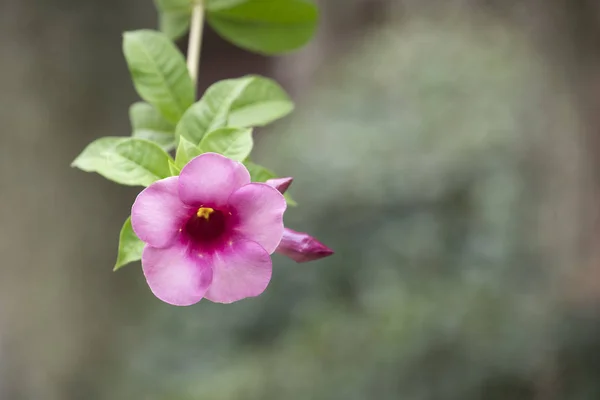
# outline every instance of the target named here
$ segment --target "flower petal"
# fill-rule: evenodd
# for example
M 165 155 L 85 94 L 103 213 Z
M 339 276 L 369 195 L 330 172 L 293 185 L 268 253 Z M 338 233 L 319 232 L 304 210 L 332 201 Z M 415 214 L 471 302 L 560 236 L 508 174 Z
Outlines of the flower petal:
M 271 186 L 261 183 L 251 183 L 239 189 L 233 193 L 229 199 L 229 205 L 234 209 L 239 220 L 237 226 L 233 229 L 245 239 L 255 241 L 260 245 L 270 254 L 272 254 L 281 240 L 284 228 L 283 221 L 283 215 L 287 206 L 285 199 L 281 193 Z
M 270 179 L 265 182 L 268 185 L 273 187 L 283 194 L 288 190 L 293 181 L 293 177 L 288 177 L 284 178 L 278 178 Z
M 272 262 L 268 253 L 257 243 L 242 239 L 233 242 L 222 251 L 216 254 L 213 259 L 213 281 L 204 298 L 219 303 L 231 303 L 249 297 L 254 297 L 263 293 L 270 281 L 272 273 Z
M 182 169 L 179 180 L 179 195 L 182 201 L 191 206 L 199 206 L 203 205 L 218 206 L 222 206 L 226 204 L 229 197 L 234 191 L 251 182 L 250 173 L 243 164 L 215 153 L 205 153 L 193 159 Z
M 335 253 L 332 250 L 307 233 L 299 232 L 286 228 L 284 231 L 283 237 L 275 252 L 286 256 L 299 263 L 312 261 L 327 257 Z
M 203 298 L 212 281 L 213 274 L 210 257 L 202 258 L 195 256 L 188 251 L 187 247 L 181 244 L 177 244 L 169 248 L 163 249 L 157 249 L 150 246 L 145 247 L 142 256 L 142 265 L 144 274 L 152 292 L 159 299 L 167 303 L 178 306 L 188 306 L 196 303 Z
M 163 248 L 168 246 L 172 243 L 181 227 L 185 222 L 186 218 L 189 217 L 191 209 L 180 201 L 178 193 L 178 177 L 169 177 L 156 182 L 145 189 L 138 195 L 132 207 L 131 217 L 132 227 L 137 236 L 144 242 L 156 248 Z

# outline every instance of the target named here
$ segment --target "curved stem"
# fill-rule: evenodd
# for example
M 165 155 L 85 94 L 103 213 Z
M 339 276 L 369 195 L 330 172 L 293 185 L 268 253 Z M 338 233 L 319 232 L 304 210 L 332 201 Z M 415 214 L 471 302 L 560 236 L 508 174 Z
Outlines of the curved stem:
M 200 61 L 200 57 L 202 42 L 202 38 L 204 22 L 204 17 L 205 11 L 203 2 L 199 1 L 194 7 L 191 19 L 191 23 L 188 47 L 187 64 L 190 75 L 194 83 L 197 82 L 198 72 Z

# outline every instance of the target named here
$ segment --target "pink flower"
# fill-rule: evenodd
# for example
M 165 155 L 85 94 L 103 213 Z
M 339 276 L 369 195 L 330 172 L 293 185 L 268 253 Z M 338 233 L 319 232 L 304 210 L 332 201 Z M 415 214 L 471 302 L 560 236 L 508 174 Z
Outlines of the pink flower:
M 195 304 L 203 298 L 220 303 L 230 303 L 246 298 L 260 295 L 268 286 L 272 272 L 271 254 L 276 250 L 284 234 L 283 215 L 286 209 L 285 199 L 279 191 L 267 184 L 251 183 L 249 172 L 243 164 L 214 153 L 206 153 L 191 160 L 183 169 L 179 177 L 171 177 L 156 182 L 141 192 L 133 205 L 131 218 L 133 230 L 146 245 L 142 255 L 142 265 L 145 277 L 153 293 L 160 299 L 170 304 L 184 306 Z
M 330 256 L 334 254 L 333 250 L 329 248 L 313 237 L 306 233 L 300 232 L 285 228 L 282 239 L 275 252 L 286 256 L 299 263 L 309 262 Z M 286 178 L 279 178 L 267 180 L 266 183 L 284 194 L 293 182 L 293 178 L 288 177 Z

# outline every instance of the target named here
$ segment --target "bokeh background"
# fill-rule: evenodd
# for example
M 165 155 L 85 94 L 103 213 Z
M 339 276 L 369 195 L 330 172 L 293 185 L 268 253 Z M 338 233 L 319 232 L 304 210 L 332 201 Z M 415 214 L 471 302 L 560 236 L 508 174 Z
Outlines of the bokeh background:
M 258 161 L 285 176 L 295 176 L 292 193 L 301 206 L 287 212 L 286 225 L 312 233 L 338 252 L 332 258 L 299 266 L 277 255 L 272 283 L 263 296 L 226 306 L 204 302 L 189 308 L 170 307 L 151 296 L 137 264 L 112 273 L 119 229 L 138 190 L 119 186 L 68 166 L 87 143 L 103 135 L 129 135 L 127 107 L 137 99 L 120 50 L 122 31 L 157 26 L 152 0 L 0 0 L 0 400 L 362 400 L 600 400 L 600 2 L 590 0 L 323 0 L 320 34 L 310 46 L 291 56 L 267 59 L 235 49 L 207 30 L 199 83 L 202 89 L 219 79 L 257 73 L 277 78 L 298 102 L 296 114 L 256 135 Z

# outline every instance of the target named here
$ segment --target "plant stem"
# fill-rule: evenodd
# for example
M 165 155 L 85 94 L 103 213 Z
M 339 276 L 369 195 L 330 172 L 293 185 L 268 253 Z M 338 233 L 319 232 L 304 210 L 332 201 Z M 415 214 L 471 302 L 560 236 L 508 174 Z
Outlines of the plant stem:
M 188 47 L 187 64 L 189 72 L 193 82 L 197 83 L 199 65 L 200 63 L 200 57 L 202 42 L 202 38 L 204 23 L 204 15 L 205 13 L 203 1 L 198 1 L 195 5 L 192 13 Z

